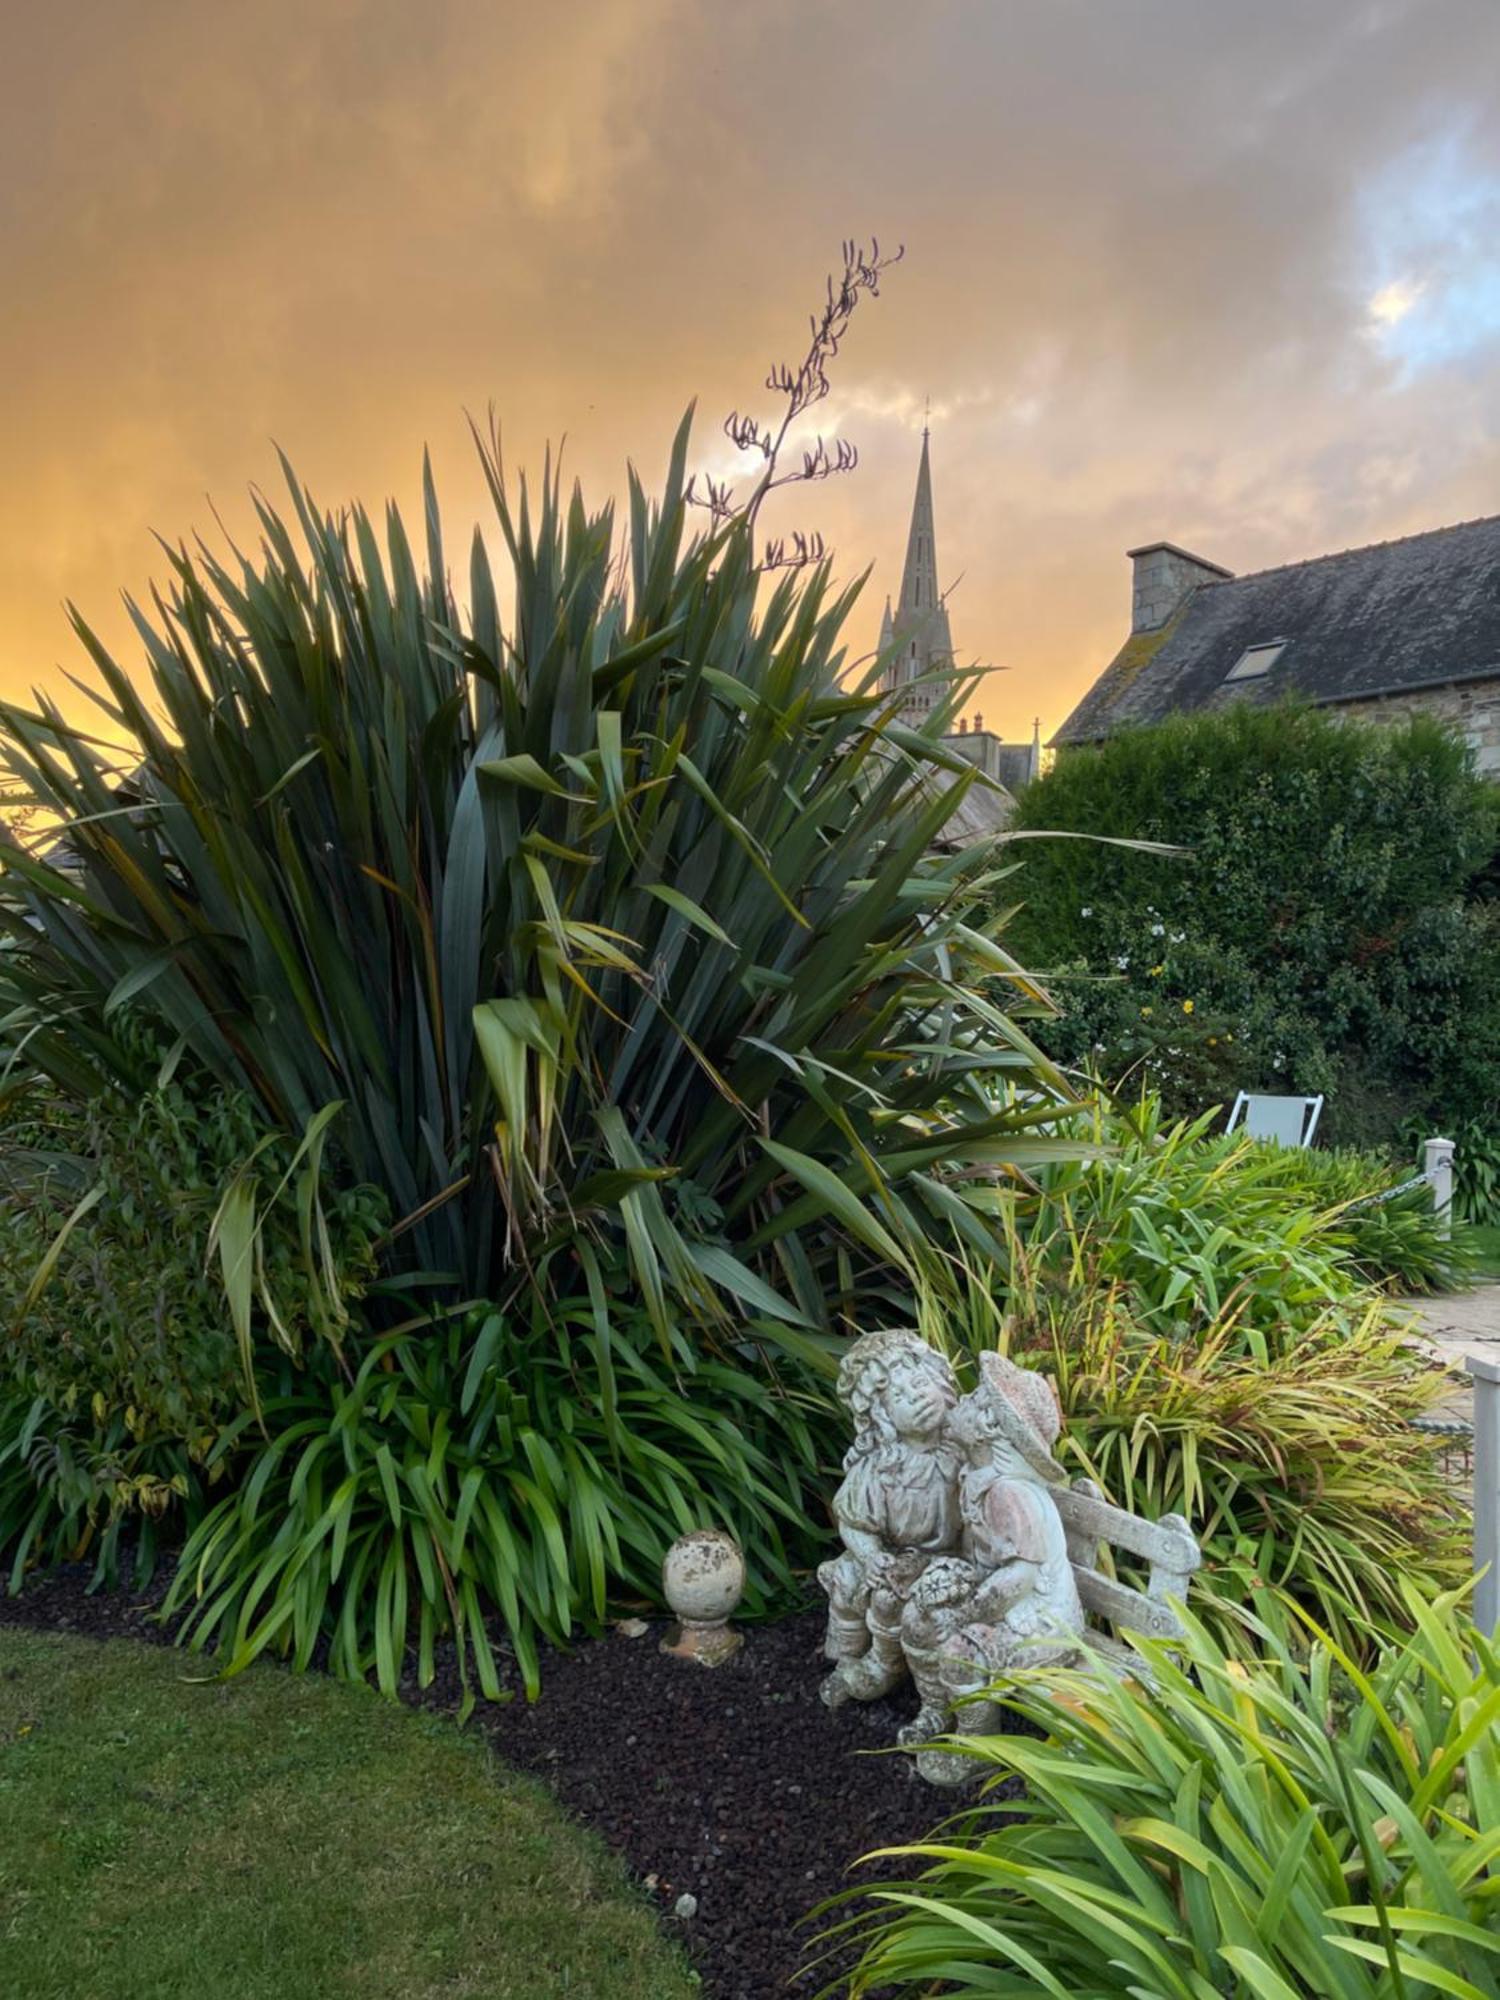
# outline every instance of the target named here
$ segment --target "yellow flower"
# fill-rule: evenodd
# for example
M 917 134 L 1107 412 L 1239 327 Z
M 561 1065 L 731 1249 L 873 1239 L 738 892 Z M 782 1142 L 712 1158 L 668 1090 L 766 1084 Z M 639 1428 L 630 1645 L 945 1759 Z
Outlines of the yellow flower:
M 1218 1037 L 1208 1037 L 1208 1046 L 1211 1048 L 1217 1046 Z
M 1182 1009 L 1185 1014 L 1190 1015 L 1195 1011 L 1195 1003 L 1190 999 L 1182 1001 Z
M 1150 1006 L 1143 1006 L 1140 1010 L 1141 1018 L 1145 1019 L 1150 1017 L 1153 1011 Z
M 1164 972 L 1164 965 L 1160 964 L 1148 969 L 1148 977 L 1155 978 L 1163 976 Z

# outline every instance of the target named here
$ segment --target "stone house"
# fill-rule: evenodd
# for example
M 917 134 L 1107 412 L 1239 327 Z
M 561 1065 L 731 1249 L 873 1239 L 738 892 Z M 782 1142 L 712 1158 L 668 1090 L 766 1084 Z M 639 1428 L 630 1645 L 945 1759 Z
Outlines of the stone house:
M 1133 566 L 1132 621 L 1128 639 L 1052 740 L 1060 748 L 1097 742 L 1128 726 L 1241 701 L 1269 703 L 1289 696 L 1364 718 L 1399 720 L 1419 711 L 1454 726 L 1467 739 L 1479 770 L 1500 781 L 1500 515 L 1241 576 L 1168 542 L 1156 542 L 1128 552 Z

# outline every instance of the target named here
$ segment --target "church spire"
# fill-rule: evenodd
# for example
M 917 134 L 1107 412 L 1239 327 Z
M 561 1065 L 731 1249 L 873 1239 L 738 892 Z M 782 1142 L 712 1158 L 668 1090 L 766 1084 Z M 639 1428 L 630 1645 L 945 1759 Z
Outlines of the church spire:
M 947 612 L 938 589 L 929 433 L 925 425 L 900 595 L 893 616 L 888 602 L 881 633 L 882 683 L 887 693 L 905 689 L 900 715 L 901 721 L 918 726 L 944 701 L 943 679 L 954 667 L 953 645 Z
M 929 431 L 924 424 L 922 447 L 897 616 L 926 615 L 937 609 L 939 602 L 935 548 L 935 534 L 929 447 Z

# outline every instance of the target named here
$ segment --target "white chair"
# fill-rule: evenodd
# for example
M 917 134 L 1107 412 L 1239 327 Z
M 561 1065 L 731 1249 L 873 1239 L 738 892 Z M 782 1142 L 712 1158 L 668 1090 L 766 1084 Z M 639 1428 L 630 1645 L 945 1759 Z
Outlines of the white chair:
M 1232 1107 L 1225 1132 L 1232 1132 L 1241 1124 L 1252 1138 L 1291 1147 L 1308 1147 L 1312 1142 L 1324 1101 L 1322 1094 L 1313 1097 L 1247 1093 L 1241 1091 Z

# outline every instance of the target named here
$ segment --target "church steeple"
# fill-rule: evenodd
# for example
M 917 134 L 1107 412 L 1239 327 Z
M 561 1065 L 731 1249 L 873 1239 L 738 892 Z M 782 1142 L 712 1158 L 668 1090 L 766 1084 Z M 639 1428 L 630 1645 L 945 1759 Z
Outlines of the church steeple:
M 929 433 L 925 424 L 900 594 L 893 619 L 887 602 L 886 621 L 882 623 L 881 650 L 892 654 L 885 674 L 889 692 L 953 667 L 953 642 L 938 580 Z M 927 685 L 912 688 L 901 709 L 901 720 L 919 725 L 941 701 L 943 689 L 934 679 Z
M 938 602 L 938 591 L 928 429 L 924 425 L 922 447 L 899 601 L 899 612 L 905 614 L 936 609 Z

